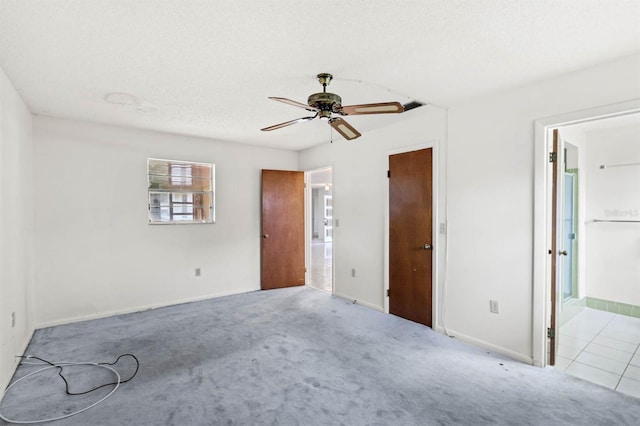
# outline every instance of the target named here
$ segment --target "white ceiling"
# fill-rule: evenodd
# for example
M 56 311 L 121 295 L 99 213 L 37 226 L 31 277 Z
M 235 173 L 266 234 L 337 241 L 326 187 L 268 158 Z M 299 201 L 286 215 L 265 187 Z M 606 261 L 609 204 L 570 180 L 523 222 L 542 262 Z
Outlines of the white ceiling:
M 280 96 L 306 103 L 307 95 L 321 90 L 314 76 L 321 71 L 335 74 L 329 90 L 341 95 L 344 105 L 397 100 L 404 103 L 412 99 L 448 107 L 468 98 L 514 87 L 640 52 L 640 0 L 627 1 L 555 0 L 452 0 L 398 1 L 379 0 L 323 1 L 297 0 L 158 1 L 110 0 L 0 0 L 0 65 L 35 114 L 85 120 L 288 149 L 298 150 L 330 141 L 330 126 L 317 120 L 270 132 L 261 132 L 259 128 L 308 115 L 305 110 L 268 100 L 267 96 Z M 348 117 L 349 122 L 363 133 L 407 118 L 413 112 L 397 115 Z M 114 103 L 104 102 L 108 93 L 124 93 L 135 97 L 117 96 Z

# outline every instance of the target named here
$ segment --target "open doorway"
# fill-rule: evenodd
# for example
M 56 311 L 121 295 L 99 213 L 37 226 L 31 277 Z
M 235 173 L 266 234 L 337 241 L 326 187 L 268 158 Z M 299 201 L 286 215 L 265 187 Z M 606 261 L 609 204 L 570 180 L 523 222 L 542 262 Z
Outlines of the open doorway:
M 549 249 L 547 267 L 549 285 L 545 311 L 549 325 L 546 363 L 567 373 L 640 398 L 640 267 L 640 253 L 637 249 L 640 243 L 640 114 L 637 109 L 603 116 L 586 117 L 545 127 L 550 154 L 547 170 L 547 240 Z
M 563 172 L 561 176 L 560 245 L 562 260 L 559 265 L 559 339 L 555 366 L 572 375 L 615 389 L 640 396 L 640 358 L 636 353 L 640 344 L 640 254 L 637 250 L 640 239 L 640 113 L 621 116 L 558 127 L 564 156 Z M 581 205 L 583 212 L 576 215 L 570 213 Z
M 314 288 L 333 293 L 333 190 L 332 167 L 326 167 L 306 172 L 307 192 L 306 238 L 307 244 L 307 270 L 308 278 L 307 283 Z

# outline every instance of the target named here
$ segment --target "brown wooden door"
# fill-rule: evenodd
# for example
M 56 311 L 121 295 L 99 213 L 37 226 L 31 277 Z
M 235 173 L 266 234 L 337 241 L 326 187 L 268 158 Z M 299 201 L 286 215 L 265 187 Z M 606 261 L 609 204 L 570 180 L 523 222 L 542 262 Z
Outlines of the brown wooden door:
M 432 326 L 432 256 L 432 148 L 389 156 L 389 309 L 390 313 L 428 326 Z
M 304 209 L 304 172 L 272 170 L 262 170 L 262 189 L 261 262 L 261 290 L 305 285 Z

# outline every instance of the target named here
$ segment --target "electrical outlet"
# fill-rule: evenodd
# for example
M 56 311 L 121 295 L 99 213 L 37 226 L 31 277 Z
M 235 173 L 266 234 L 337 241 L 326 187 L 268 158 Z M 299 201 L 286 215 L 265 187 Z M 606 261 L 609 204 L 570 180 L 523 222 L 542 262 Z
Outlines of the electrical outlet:
M 334 223 L 335 227 L 339 227 L 339 219 L 334 219 Z
M 446 234 L 447 232 L 447 227 L 446 222 L 443 222 L 439 224 L 439 233 L 442 234 Z
M 15 312 L 12 312 L 11 317 L 11 327 L 14 328 L 16 323 L 16 316 Z
M 196 277 L 200 277 L 201 275 L 201 268 L 195 268 L 195 275 Z
M 355 268 L 352 268 L 351 272 L 351 276 L 354 277 L 356 277 L 356 272 Z
M 490 300 L 490 312 L 494 313 L 499 314 L 500 310 L 499 309 L 499 302 L 496 300 Z

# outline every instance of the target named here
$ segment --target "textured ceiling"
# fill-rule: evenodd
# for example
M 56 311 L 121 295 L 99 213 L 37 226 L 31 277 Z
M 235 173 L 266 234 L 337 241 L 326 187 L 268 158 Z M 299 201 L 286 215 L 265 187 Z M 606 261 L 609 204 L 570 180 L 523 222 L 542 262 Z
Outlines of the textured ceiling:
M 261 132 L 259 128 L 308 115 L 303 109 L 267 100 L 268 96 L 282 96 L 305 103 L 308 95 L 321 90 L 314 76 L 321 71 L 335 74 L 329 90 L 341 95 L 344 105 L 397 100 L 404 103 L 412 99 L 447 107 L 468 98 L 529 83 L 640 52 L 640 0 L 626 1 L 552 0 L 465 0 L 390 1 L 386 0 L 319 1 L 301 0 L 154 1 L 114 0 L 0 0 L 0 65 L 34 113 L 199 136 L 251 144 L 298 150 L 330 141 L 330 127 L 317 120 L 270 132 Z M 349 117 L 349 121 L 362 133 L 406 119 L 412 112 L 398 115 Z

